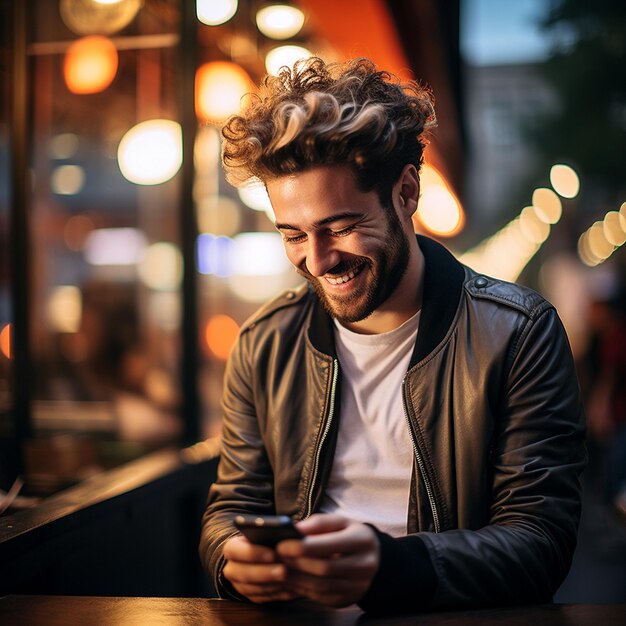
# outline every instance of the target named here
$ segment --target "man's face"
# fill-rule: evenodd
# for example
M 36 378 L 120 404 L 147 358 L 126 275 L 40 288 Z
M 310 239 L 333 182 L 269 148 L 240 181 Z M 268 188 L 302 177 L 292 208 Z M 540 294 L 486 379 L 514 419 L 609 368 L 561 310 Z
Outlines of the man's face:
M 348 166 L 324 166 L 272 180 L 267 185 L 276 218 L 276 227 L 282 234 L 288 258 L 302 276 L 309 280 L 327 311 L 341 322 L 357 322 L 366 318 L 387 301 L 397 288 L 406 270 L 410 255 L 408 239 L 393 208 L 383 208 L 375 191 L 364 193 L 358 189 L 355 178 Z

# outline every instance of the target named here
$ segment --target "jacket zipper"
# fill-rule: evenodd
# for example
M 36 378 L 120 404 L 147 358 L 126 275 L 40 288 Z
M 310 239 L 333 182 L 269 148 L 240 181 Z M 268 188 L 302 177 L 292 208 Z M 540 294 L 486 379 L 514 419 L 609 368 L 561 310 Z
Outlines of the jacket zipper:
M 334 358 L 331 368 L 332 374 L 332 378 L 329 403 L 329 408 L 325 426 L 320 439 L 315 455 L 312 479 L 307 496 L 306 509 L 303 519 L 308 518 L 312 512 L 312 502 L 319 469 L 322 448 L 325 440 L 329 432 L 334 413 L 336 387 L 338 376 L 338 360 Z
M 420 476 L 424 483 L 433 517 L 433 520 L 436 534 L 440 532 L 440 526 L 439 517 L 431 485 L 425 471 L 425 465 L 422 456 L 419 451 L 411 423 L 409 417 L 407 406 L 408 402 L 407 400 L 406 377 L 405 377 L 402 384 L 403 392 L 403 404 L 404 414 L 412 444 L 416 460 L 419 468 Z

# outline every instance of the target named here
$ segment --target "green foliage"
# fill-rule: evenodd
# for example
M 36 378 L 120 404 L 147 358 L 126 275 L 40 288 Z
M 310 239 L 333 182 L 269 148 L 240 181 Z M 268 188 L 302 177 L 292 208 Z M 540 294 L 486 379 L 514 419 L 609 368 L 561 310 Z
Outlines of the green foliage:
M 551 56 L 541 66 L 542 73 L 555 89 L 559 102 L 559 109 L 542 119 L 529 131 L 537 146 L 546 158 L 553 160 L 565 158 L 573 161 L 584 175 L 590 176 L 611 190 L 618 191 L 626 188 L 626 0 L 553 0 L 541 27 L 558 41 Z

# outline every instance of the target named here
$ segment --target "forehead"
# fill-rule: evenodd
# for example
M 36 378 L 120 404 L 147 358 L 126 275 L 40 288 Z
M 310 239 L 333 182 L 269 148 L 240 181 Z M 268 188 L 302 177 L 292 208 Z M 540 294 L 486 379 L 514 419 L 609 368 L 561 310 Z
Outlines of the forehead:
M 341 212 L 358 210 L 364 212 L 381 208 L 375 191 L 365 192 L 359 190 L 355 177 L 348 165 L 316 167 L 302 172 L 273 179 L 267 182 L 268 193 L 275 213 L 277 223 L 285 223 L 303 225 L 316 222 Z

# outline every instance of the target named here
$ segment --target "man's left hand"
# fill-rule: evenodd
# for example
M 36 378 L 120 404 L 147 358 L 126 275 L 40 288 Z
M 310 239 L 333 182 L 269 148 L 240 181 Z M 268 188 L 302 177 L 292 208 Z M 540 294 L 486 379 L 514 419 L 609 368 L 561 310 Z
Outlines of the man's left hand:
M 295 593 L 328 606 L 343 607 L 360 601 L 369 588 L 380 563 L 380 548 L 378 540 L 372 528 L 362 523 L 354 522 L 335 514 L 315 514 L 306 520 L 299 522 L 296 527 L 306 536 L 303 540 L 287 540 L 276 546 L 279 556 L 289 569 L 286 583 Z

